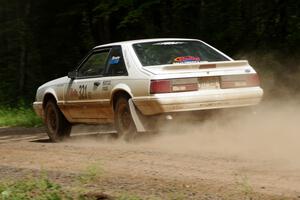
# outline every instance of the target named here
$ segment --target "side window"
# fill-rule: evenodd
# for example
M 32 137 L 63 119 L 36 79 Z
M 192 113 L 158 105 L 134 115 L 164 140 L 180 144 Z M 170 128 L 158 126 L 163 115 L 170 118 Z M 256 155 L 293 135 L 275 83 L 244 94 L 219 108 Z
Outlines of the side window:
M 93 76 L 102 75 L 104 72 L 106 65 L 107 59 L 109 54 L 109 50 L 103 50 L 105 51 L 96 52 L 92 53 L 89 57 L 78 70 L 78 77 L 82 77 Z
M 108 67 L 105 74 L 107 76 L 117 76 L 128 75 L 124 61 L 123 54 L 122 56 L 122 51 L 121 47 L 117 46 L 118 47 L 113 47 L 109 56 L 108 63 Z

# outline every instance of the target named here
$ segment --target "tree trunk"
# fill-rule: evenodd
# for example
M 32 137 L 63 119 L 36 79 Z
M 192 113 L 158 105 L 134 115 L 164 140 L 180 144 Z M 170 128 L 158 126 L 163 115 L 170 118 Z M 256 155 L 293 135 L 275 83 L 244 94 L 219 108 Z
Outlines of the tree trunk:
M 20 54 L 19 73 L 19 94 L 21 97 L 24 93 L 24 90 L 26 74 L 26 68 L 28 57 L 28 37 L 29 33 L 28 20 L 30 13 L 31 8 L 31 4 L 30 0 L 26 2 L 25 6 L 24 15 L 21 14 L 19 17 L 20 29 Z

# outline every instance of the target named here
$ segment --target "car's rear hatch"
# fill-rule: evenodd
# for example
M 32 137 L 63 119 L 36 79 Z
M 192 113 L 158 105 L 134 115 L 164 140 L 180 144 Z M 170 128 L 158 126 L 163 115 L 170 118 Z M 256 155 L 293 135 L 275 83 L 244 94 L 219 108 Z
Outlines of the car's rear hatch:
M 151 86 L 150 91 L 152 94 L 157 93 L 180 92 L 209 89 L 225 89 L 232 88 L 251 87 L 255 87 L 260 85 L 258 77 L 256 73 L 253 69 L 248 63 L 248 61 L 243 60 L 241 61 L 233 61 L 211 62 L 196 63 L 180 64 L 175 64 L 155 66 L 150 66 L 144 67 L 144 71 L 145 70 L 153 74 L 153 78 L 151 82 Z

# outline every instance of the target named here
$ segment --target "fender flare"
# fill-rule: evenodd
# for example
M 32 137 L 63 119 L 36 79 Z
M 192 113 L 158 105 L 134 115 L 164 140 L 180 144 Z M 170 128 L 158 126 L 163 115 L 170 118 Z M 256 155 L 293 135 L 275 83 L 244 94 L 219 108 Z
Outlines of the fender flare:
M 113 107 L 113 99 L 114 95 L 118 92 L 124 92 L 128 94 L 132 99 L 133 95 L 129 86 L 123 83 L 120 83 L 116 85 L 115 86 L 112 90 L 110 97 L 110 103 Z
M 52 95 L 56 101 L 57 103 L 58 101 L 58 99 L 55 91 L 53 88 L 49 88 L 45 90 L 43 96 L 42 103 L 44 107 L 45 99 L 45 97 L 48 95 Z

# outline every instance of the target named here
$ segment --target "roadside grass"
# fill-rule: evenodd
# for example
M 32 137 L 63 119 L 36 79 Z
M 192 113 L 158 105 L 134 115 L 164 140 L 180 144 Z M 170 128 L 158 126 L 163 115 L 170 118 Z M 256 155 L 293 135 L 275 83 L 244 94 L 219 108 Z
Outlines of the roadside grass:
M 98 199 L 107 200 L 143 200 L 144 198 L 134 194 L 128 193 L 130 191 L 121 191 L 117 192 L 112 196 L 108 195 L 97 190 L 97 186 L 101 181 L 105 172 L 105 171 L 100 161 L 96 161 L 89 165 L 79 174 L 73 177 L 68 185 L 58 183 L 49 177 L 46 171 L 40 171 L 39 175 L 33 174 L 25 177 L 27 178 L 16 179 L 0 180 L 0 200 L 94 200 Z M 179 193 L 171 193 L 164 199 L 173 200 L 181 200 L 185 199 L 183 195 Z M 157 200 L 161 200 L 161 198 L 148 198 L 146 199 Z
M 41 172 L 38 177 L 29 177 L 18 180 L 9 180 L 5 181 L 1 180 L 0 185 L 0 200 L 94 200 L 98 199 L 109 200 L 143 200 L 140 197 L 123 193 L 114 197 L 112 197 L 103 193 L 98 193 L 90 190 L 88 187 L 89 184 L 94 184 L 100 180 L 102 176 L 103 172 L 102 167 L 98 165 L 94 164 L 88 167 L 82 174 L 77 177 L 79 181 L 75 181 L 75 185 L 70 186 L 66 187 L 52 181 L 47 175 L 45 171 Z M 100 194 L 101 198 L 98 198 Z
M 104 170 L 101 164 L 101 162 L 96 162 L 86 167 L 86 169 L 78 177 L 79 185 L 92 183 L 93 182 L 100 180 L 103 174 L 104 174 Z
M 37 127 L 42 125 L 42 119 L 38 117 L 35 113 L 32 108 L 27 107 L 23 105 L 19 105 L 19 106 L 12 108 L 13 107 L 8 107 L 0 106 L 0 127 L 15 127 L 19 126 L 24 127 Z
M 66 187 L 52 181 L 44 170 L 40 172 L 40 175 L 36 176 L 32 175 L 22 179 L 16 180 L 1 180 L 0 185 L 0 200 L 94 200 L 94 197 L 86 196 L 90 191 L 91 192 L 88 186 L 97 182 L 100 180 L 103 174 L 103 170 L 102 166 L 98 163 L 93 163 L 86 168 L 82 173 L 75 177 L 74 181 L 71 187 Z M 136 200 L 134 199 L 127 199 L 130 200 Z M 121 200 L 127 200 L 126 198 Z
M 239 192 L 240 192 L 244 195 L 245 199 L 250 200 L 254 198 L 252 197 L 256 195 L 255 194 L 254 190 L 249 181 L 249 178 L 246 176 L 242 176 L 239 178 L 240 179 L 236 181 L 236 185 Z
M 73 199 L 71 195 L 64 191 L 60 185 L 53 182 L 48 179 L 48 177 L 44 176 L 45 177 L 35 178 L 27 178 L 22 180 L 16 181 L 9 181 L 4 183 L 0 183 L 0 200 L 59 200 L 66 199 L 71 200 Z

